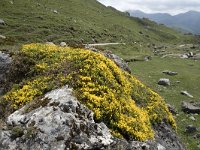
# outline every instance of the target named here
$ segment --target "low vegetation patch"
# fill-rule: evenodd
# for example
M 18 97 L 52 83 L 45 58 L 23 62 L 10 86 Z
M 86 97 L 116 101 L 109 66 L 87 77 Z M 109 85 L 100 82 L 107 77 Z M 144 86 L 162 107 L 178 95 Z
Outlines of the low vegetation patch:
M 153 138 L 154 134 L 152 127 L 153 124 L 156 124 L 164 120 L 175 128 L 176 128 L 175 122 L 171 114 L 168 110 L 164 101 L 159 95 L 148 88 L 135 78 L 126 72 L 121 70 L 113 61 L 103 56 L 102 54 L 83 49 L 78 49 L 67 47 L 64 48 L 53 45 L 37 44 L 29 44 L 23 46 L 20 52 L 33 60 L 35 65 L 32 66 L 30 70 L 32 76 L 24 81 L 18 86 L 13 87 L 4 97 L 5 101 L 11 102 L 14 109 L 18 109 L 31 101 L 35 100 L 38 97 L 51 90 L 62 86 L 68 84 L 74 89 L 74 93 L 78 99 L 94 112 L 96 121 L 99 122 L 103 121 L 116 135 L 121 136 L 127 139 L 134 139 L 142 141 Z

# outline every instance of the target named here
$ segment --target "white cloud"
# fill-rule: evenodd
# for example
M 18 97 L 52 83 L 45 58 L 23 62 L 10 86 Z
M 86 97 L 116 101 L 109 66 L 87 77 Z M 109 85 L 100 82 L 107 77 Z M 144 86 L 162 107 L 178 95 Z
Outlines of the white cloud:
M 130 10 L 141 10 L 145 12 L 152 13 L 156 12 L 160 12 L 164 13 L 165 12 L 173 14 L 175 14 L 192 10 L 200 11 L 200 0 L 97 0 L 107 6 L 112 6 L 119 10 L 123 11 Z

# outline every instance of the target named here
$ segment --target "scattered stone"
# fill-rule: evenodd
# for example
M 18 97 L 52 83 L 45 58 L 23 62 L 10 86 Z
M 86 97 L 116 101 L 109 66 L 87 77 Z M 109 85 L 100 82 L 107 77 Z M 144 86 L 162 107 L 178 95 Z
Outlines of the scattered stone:
M 180 81 L 176 81 L 176 83 L 180 83 Z
M 185 55 L 189 56 L 187 57 L 190 58 L 194 56 L 193 52 L 190 52 Z
M 5 24 L 4 20 L 0 19 L 0 25 L 5 25 Z
M 193 96 L 189 93 L 186 91 L 181 91 L 181 94 L 191 98 L 193 98 Z
M 0 35 L 0 39 L 6 39 L 6 36 Z
M 150 56 L 146 56 L 142 58 L 131 58 L 125 59 L 125 62 L 129 62 L 142 61 L 149 61 L 153 58 Z
M 176 72 L 165 70 L 167 71 L 163 71 L 162 73 L 172 76 L 179 74 Z
M 167 106 L 169 110 L 173 115 L 177 115 L 178 113 L 178 112 L 174 107 L 169 104 L 167 104 Z
M 46 42 L 46 44 L 52 45 L 56 45 L 52 42 Z
M 182 107 L 181 105 L 183 111 L 189 113 L 198 113 L 199 115 L 200 111 L 200 107 L 194 106 L 193 104 L 183 101 L 182 103 Z
M 182 54 L 180 58 L 187 59 L 189 57 L 185 54 L 183 54 L 183 56 Z
M 199 133 L 195 135 L 192 137 L 195 139 L 200 139 L 200 133 Z
M 190 120 L 194 121 L 197 120 L 193 117 L 195 116 L 190 116 L 189 119 L 192 119 Z
M 67 46 L 66 42 L 61 42 L 60 45 L 62 47 L 66 47 Z
M 159 79 L 158 83 L 159 85 L 168 86 L 170 85 L 170 80 L 165 78 L 160 78 L 162 79 Z
M 144 61 L 148 61 L 152 59 L 152 57 L 150 56 L 145 56 L 144 59 Z
M 54 13 L 58 14 L 58 11 L 57 10 L 53 10 Z
M 195 60 L 200 60 L 200 53 L 196 54 L 193 58 Z
M 187 58 L 185 59 L 189 58 L 192 58 L 196 55 L 192 52 L 191 52 L 181 55 L 181 58 Z
M 188 125 L 186 128 L 185 132 L 188 133 L 193 133 L 197 131 L 197 128 L 196 127 L 192 125 Z

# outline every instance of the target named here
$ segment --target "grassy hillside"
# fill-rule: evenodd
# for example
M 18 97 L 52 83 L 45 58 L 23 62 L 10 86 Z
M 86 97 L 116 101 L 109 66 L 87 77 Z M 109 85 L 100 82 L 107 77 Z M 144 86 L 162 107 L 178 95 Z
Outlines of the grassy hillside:
M 137 62 L 129 64 L 132 69 L 137 77 L 138 78 L 151 88 L 155 90 L 164 97 L 165 101 L 173 106 L 177 109 L 179 113 L 176 117 L 177 126 L 178 132 L 181 136 L 182 139 L 187 146 L 189 150 L 196 150 L 200 148 L 196 146 L 199 144 L 198 139 L 193 139 L 194 133 L 185 133 L 186 126 L 191 124 L 197 127 L 199 127 L 200 120 L 200 116 L 198 115 L 186 114 L 181 111 L 181 101 L 194 102 L 200 102 L 200 95 L 199 91 L 200 79 L 199 72 L 200 74 L 200 61 L 188 60 L 177 58 L 164 58 L 154 57 L 151 61 L 147 62 Z M 160 78 L 169 78 L 171 82 L 171 86 L 165 87 L 158 85 L 157 83 Z M 170 70 L 179 72 L 177 76 L 172 76 L 166 75 L 161 72 L 165 70 Z M 189 98 L 180 94 L 181 90 L 186 90 L 194 96 L 194 98 Z M 196 120 L 194 121 L 188 117 L 194 116 Z M 181 83 L 177 83 L 178 80 Z
M 162 25 L 159 25 L 146 19 L 142 20 L 126 16 L 126 14 L 118 11 L 110 7 L 106 7 L 94 0 L 26 0 L 28 1 L 20 0 L 15 1 L 5 0 L 1 0 L 0 11 L 0 18 L 5 21 L 6 25 L 0 25 L 0 33 L 3 35 L 8 37 L 6 40 L 7 44 L 11 44 L 29 42 L 44 42 L 48 41 L 59 42 L 64 41 L 70 44 L 76 43 L 113 42 L 124 42 L 131 46 L 135 42 L 148 42 L 152 43 L 165 42 L 182 42 L 185 40 L 193 40 L 193 38 L 189 36 L 186 37 L 179 33 Z M 1 41 L 0 43 L 6 43 Z

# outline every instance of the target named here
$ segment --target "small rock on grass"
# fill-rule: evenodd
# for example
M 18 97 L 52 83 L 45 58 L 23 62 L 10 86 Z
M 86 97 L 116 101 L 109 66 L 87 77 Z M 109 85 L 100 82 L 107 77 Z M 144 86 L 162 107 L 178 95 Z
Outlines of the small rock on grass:
M 5 25 L 5 21 L 1 19 L 0 20 L 0 25 Z
M 2 35 L 0 35 L 0 39 L 6 39 L 6 36 Z
M 177 72 L 169 71 L 170 70 L 166 70 L 162 72 L 162 73 L 172 76 L 179 74 Z
M 159 85 L 168 86 L 170 85 L 170 80 L 165 78 L 160 78 L 162 79 L 159 79 L 158 83 Z
M 64 42 L 61 42 L 60 45 L 62 47 L 64 47 L 68 45 Z
M 193 96 L 189 93 L 186 91 L 181 91 L 181 94 L 191 98 L 193 98 Z
M 52 42 L 46 42 L 46 44 L 52 45 L 56 45 Z
M 193 133 L 197 131 L 197 128 L 196 127 L 192 125 L 188 125 L 186 128 L 185 132 L 188 133 Z
M 194 121 L 197 120 L 193 117 L 195 116 L 190 116 L 189 119 L 192 119 L 190 120 Z
M 178 114 L 178 113 L 174 106 L 173 106 L 169 104 L 167 104 L 167 106 L 170 112 L 174 115 Z
M 183 106 L 181 106 L 183 111 L 187 113 L 194 113 L 194 114 L 198 113 L 199 115 L 200 111 L 200 107 L 196 106 L 193 105 L 193 104 L 183 101 L 181 105 Z

